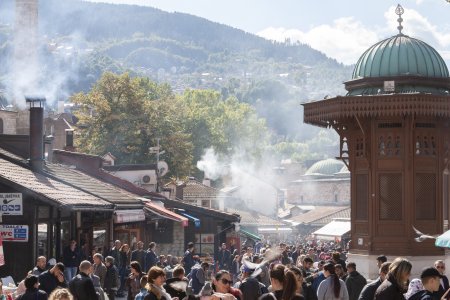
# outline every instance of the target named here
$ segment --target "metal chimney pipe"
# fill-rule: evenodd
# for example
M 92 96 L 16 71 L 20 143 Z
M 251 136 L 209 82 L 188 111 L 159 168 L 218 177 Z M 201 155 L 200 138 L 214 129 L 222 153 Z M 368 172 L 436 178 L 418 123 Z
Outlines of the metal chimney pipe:
M 43 120 L 44 110 L 43 106 L 45 102 L 45 98 L 33 97 L 26 97 L 26 102 L 30 104 L 30 158 L 29 160 L 32 170 L 37 171 L 41 171 L 43 167 L 44 159 L 44 131 Z

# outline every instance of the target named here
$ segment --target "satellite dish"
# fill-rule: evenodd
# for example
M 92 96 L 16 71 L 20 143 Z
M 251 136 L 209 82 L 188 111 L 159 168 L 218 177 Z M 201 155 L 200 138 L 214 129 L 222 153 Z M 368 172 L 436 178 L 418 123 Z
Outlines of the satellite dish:
M 169 171 L 168 166 L 168 164 L 164 161 L 159 161 L 157 165 L 158 171 L 158 176 L 164 176 Z

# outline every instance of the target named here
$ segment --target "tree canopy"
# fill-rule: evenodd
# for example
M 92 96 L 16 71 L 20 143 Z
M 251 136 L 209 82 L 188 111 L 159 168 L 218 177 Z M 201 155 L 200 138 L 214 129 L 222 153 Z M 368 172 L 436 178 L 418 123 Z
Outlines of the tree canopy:
M 269 136 L 264 120 L 258 118 L 254 110 L 248 104 L 240 103 L 234 96 L 223 100 L 219 92 L 210 90 L 189 90 L 179 96 L 175 96 L 168 84 L 158 84 L 146 78 L 132 77 L 127 73 L 120 75 L 106 72 L 88 93 L 78 93 L 71 97 L 71 101 L 76 105 L 75 114 L 79 119 L 77 145 L 81 151 L 98 155 L 110 152 L 118 158 L 118 163 L 150 163 L 155 162 L 154 154 L 150 153 L 149 148 L 156 145 L 156 139 L 160 138 L 161 148 L 167 152 L 162 158 L 168 162 L 172 175 L 180 177 L 196 172 L 194 167 L 207 148 L 214 148 L 217 153 L 226 157 L 239 153 L 251 159 L 259 158 L 267 144 Z

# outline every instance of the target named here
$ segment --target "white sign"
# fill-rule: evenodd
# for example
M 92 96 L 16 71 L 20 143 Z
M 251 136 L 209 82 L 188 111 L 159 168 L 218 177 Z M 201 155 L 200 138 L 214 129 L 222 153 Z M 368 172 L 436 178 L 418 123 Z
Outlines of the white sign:
M 28 225 L 0 225 L 0 235 L 3 242 L 9 241 L 18 242 L 26 242 L 28 241 L 29 233 L 29 229 Z
M 23 213 L 23 208 L 22 193 L 0 193 L 0 214 L 3 215 L 22 215 Z
M 387 92 L 395 92 L 395 81 L 384 81 L 384 91 Z

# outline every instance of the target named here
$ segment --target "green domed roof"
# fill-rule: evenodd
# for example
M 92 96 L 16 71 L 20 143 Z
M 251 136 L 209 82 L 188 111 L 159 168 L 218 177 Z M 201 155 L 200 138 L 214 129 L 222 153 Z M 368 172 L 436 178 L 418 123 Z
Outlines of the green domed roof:
M 400 34 L 379 42 L 374 45 L 364 52 L 358 61 L 355 67 L 352 78 L 354 79 L 370 77 L 412 76 L 435 77 L 442 78 L 449 77 L 448 69 L 443 59 L 435 49 L 426 43 L 417 39 L 401 34 Z
M 345 166 L 343 162 L 335 159 L 328 159 L 320 161 L 319 161 L 315 163 L 306 171 L 305 175 L 315 175 L 319 174 L 326 175 L 333 175 L 341 170 L 343 166 Z

